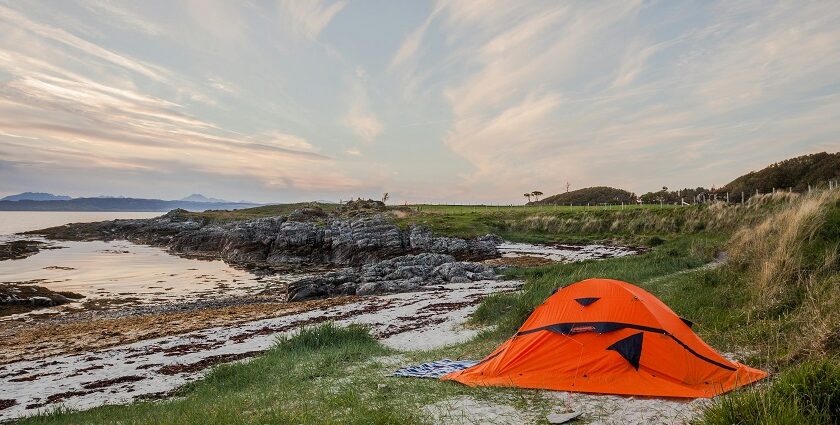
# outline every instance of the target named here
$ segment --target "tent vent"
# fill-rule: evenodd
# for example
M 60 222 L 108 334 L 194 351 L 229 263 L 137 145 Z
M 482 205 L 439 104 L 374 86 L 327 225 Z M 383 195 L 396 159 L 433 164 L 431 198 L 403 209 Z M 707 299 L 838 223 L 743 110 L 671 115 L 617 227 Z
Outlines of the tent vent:
M 586 298 L 578 298 L 574 300 L 580 304 L 580 305 L 585 307 L 590 305 L 596 301 L 600 299 L 601 298 L 595 297 L 590 297 Z
M 637 370 L 638 370 L 640 361 L 643 337 L 643 332 L 638 333 L 627 337 L 616 342 L 607 348 L 607 350 L 613 350 L 617 352 Z

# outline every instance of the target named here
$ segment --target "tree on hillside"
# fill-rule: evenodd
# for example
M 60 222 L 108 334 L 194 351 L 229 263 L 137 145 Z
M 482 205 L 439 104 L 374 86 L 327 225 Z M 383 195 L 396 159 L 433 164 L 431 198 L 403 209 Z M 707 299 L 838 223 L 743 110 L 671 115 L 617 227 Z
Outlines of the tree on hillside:
M 539 200 L 539 196 L 543 195 L 543 193 L 539 191 L 534 191 L 530 193 L 532 194 L 530 195 L 534 196 L 536 201 L 538 202 Z
M 640 196 L 640 199 L 645 203 L 665 202 L 666 203 L 679 203 L 683 201 L 683 199 L 694 199 L 699 195 L 709 192 L 709 190 L 701 187 L 693 188 L 684 188 L 673 191 L 668 191 L 664 185 L 662 190 L 655 192 L 649 192 Z
M 590 187 L 546 197 L 540 201 L 543 204 L 566 205 L 573 204 L 577 205 L 609 203 L 627 203 L 635 201 L 635 195 L 627 191 L 609 187 Z
M 527 199 L 530 204 L 532 194 L 530 193 L 525 193 L 523 196 L 527 198 Z
M 734 180 L 716 191 L 719 195 L 728 192 L 735 194 L 744 192 L 746 196 L 754 195 L 757 191 L 761 193 L 771 193 L 773 189 L 790 190 L 794 192 L 807 192 L 809 187 L 827 187 L 828 181 L 840 178 L 840 152 L 834 153 L 822 152 L 793 158 L 772 164 L 761 170 L 748 173 Z
M 382 202 L 385 203 L 386 203 L 389 198 L 389 193 L 387 192 L 385 192 L 382 197 Z

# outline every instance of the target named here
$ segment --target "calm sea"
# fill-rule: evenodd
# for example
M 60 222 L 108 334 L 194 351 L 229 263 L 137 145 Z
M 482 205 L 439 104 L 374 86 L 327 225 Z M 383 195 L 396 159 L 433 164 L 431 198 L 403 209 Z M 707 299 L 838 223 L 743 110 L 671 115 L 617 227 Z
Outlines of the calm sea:
M 88 242 L 52 241 L 53 245 L 62 249 L 48 249 L 24 259 L 0 261 L 0 283 L 35 284 L 55 290 L 72 291 L 86 296 L 85 301 L 112 304 L 118 309 L 120 305 L 161 304 L 219 297 L 253 294 L 263 290 L 268 286 L 290 276 L 258 277 L 244 270 L 234 268 L 223 262 L 184 258 L 169 254 L 164 248 L 138 245 L 125 241 L 92 241 Z M 4 239 L 39 239 L 31 236 L 13 236 L 14 233 L 77 222 L 91 222 L 115 219 L 148 218 L 164 214 L 157 212 L 0 212 L 0 243 Z M 63 310 L 66 306 L 26 314 L 50 313 Z M 9 316 L 0 320 L 17 317 Z
M 147 218 L 158 216 L 164 214 L 163 212 L 65 212 L 19 211 L 0 211 L 0 235 L 7 235 L 24 231 L 35 230 L 76 222 L 91 222 L 118 219 Z

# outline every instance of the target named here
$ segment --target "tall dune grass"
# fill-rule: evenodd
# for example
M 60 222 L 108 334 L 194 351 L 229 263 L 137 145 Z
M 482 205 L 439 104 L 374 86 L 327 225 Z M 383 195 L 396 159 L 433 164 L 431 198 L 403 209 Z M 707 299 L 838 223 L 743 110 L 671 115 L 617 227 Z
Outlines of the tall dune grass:
M 764 337 L 752 341 L 751 348 L 768 356 L 763 361 L 781 371 L 769 384 L 732 393 L 716 400 L 704 413 L 698 423 L 713 424 L 840 424 L 840 289 L 840 192 L 835 191 L 791 199 L 787 207 L 772 214 L 756 225 L 745 227 L 738 231 L 729 242 L 730 261 L 722 272 L 734 279 L 731 285 L 742 288 L 748 295 L 740 315 L 747 320 L 739 325 L 746 333 Z
M 796 198 L 788 207 L 773 214 L 757 225 L 743 228 L 735 234 L 729 244 L 730 267 L 744 276 L 742 280 L 751 300 L 748 313 L 757 317 L 788 322 L 788 326 L 801 331 L 791 334 L 797 347 L 788 355 L 792 358 L 812 357 L 837 348 L 830 346 L 840 330 L 840 290 L 838 274 L 840 263 L 840 191 Z
M 507 230 L 544 233 L 561 235 L 566 234 L 675 234 L 698 233 L 707 231 L 718 232 L 726 232 L 733 231 L 741 227 L 757 224 L 769 213 L 786 208 L 790 205 L 797 203 L 803 196 L 795 193 L 779 192 L 774 194 L 752 196 L 746 203 L 730 205 L 720 202 L 704 205 L 669 208 L 657 208 L 617 210 L 593 210 L 582 213 L 570 214 L 561 210 L 557 211 L 547 211 L 529 215 L 521 219 L 511 219 L 506 222 Z

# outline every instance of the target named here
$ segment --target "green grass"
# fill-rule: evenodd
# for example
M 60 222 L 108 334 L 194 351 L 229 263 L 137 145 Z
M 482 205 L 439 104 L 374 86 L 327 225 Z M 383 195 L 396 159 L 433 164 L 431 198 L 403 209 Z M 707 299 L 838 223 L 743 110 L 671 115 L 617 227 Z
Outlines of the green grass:
M 419 205 L 408 207 L 394 207 L 394 211 L 404 211 L 395 220 L 400 226 L 406 228 L 412 225 L 422 225 L 441 235 L 467 238 L 471 238 L 491 233 L 499 235 L 508 240 L 526 242 L 587 242 L 595 240 L 627 240 L 628 235 L 605 231 L 592 231 L 578 226 L 577 231 L 565 231 L 559 232 L 522 225 L 531 217 L 551 217 L 558 220 L 570 220 L 574 222 L 596 218 L 605 221 L 614 221 L 615 217 L 634 216 L 641 214 L 667 215 L 680 208 L 673 206 L 629 205 L 624 207 L 618 206 L 607 207 L 531 206 L 478 206 L 456 205 Z
M 614 241 L 648 246 L 652 237 L 673 237 L 703 233 L 730 234 L 739 227 L 753 225 L 776 210 L 783 209 L 798 197 L 788 194 L 757 196 L 746 204 L 725 206 L 721 204 L 682 206 L 666 205 L 645 205 L 576 207 L 544 205 L 504 207 L 500 206 L 427 205 L 403 207 L 392 207 L 397 223 L 404 227 L 417 224 L 422 225 L 441 235 L 469 238 L 491 233 L 497 234 L 509 240 L 529 242 L 545 242 L 558 241 L 567 242 Z
M 644 245 L 653 237 L 692 234 L 708 231 L 729 233 L 738 226 L 753 223 L 774 209 L 784 205 L 792 196 L 760 196 L 745 205 L 731 206 L 713 205 L 677 206 L 673 205 L 577 206 L 535 205 L 500 206 L 478 205 L 427 205 L 389 206 L 385 212 L 391 214 L 398 225 L 404 228 L 414 225 L 422 225 L 432 230 L 436 235 L 470 238 L 493 233 L 512 241 L 535 242 L 570 242 L 615 241 Z M 265 217 L 289 215 L 292 211 L 303 208 L 319 208 L 328 214 L 339 215 L 344 214 L 338 204 L 306 203 L 271 205 L 231 211 L 179 212 L 185 216 L 215 222 L 227 222 Z
M 506 277 L 513 279 L 523 279 L 526 283 L 521 293 L 491 295 L 481 304 L 472 319 L 476 323 L 498 325 L 498 332 L 508 334 L 513 333 L 537 305 L 541 304 L 556 288 L 591 277 L 612 278 L 636 283 L 657 294 L 668 283 L 663 281 L 645 286 L 645 282 L 664 276 L 699 267 L 713 259 L 717 251 L 723 244 L 722 237 L 686 236 L 665 243 L 642 255 L 578 263 L 552 265 L 544 267 L 511 270 Z
M 207 220 L 211 222 L 228 222 L 246 220 L 266 217 L 281 216 L 287 215 L 293 211 L 304 208 L 319 208 L 327 212 L 331 212 L 338 208 L 338 204 L 329 204 L 313 202 L 306 202 L 302 203 L 280 204 L 262 206 L 236 210 L 209 210 L 201 212 L 180 211 L 181 216 Z
M 771 385 L 759 386 L 724 395 L 696 421 L 697 424 L 716 425 L 738 424 L 743 425 L 797 425 L 801 424 L 828 425 L 840 423 L 840 363 L 835 360 L 823 360 L 804 363 L 781 373 Z
M 608 221 L 615 214 L 633 215 L 643 212 L 657 211 L 666 215 L 673 214 L 666 211 L 677 210 L 681 207 L 672 206 L 644 205 L 575 207 L 561 206 L 525 206 L 414 205 L 410 206 L 391 206 L 387 209 L 394 217 L 396 223 L 404 228 L 414 225 L 424 225 L 438 235 L 470 238 L 494 233 L 511 240 L 536 242 L 557 241 L 567 242 L 615 239 L 616 235 L 605 232 L 582 231 L 575 234 L 551 234 L 540 229 L 519 228 L 515 224 L 531 216 L 547 214 L 553 217 L 565 219 L 579 219 L 583 217 L 601 217 Z M 235 210 L 211 210 L 200 212 L 179 211 L 179 215 L 215 223 L 221 223 L 276 216 L 287 216 L 294 211 L 303 208 L 321 208 L 325 213 L 339 214 L 339 204 L 307 203 L 278 204 Z

